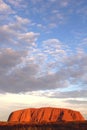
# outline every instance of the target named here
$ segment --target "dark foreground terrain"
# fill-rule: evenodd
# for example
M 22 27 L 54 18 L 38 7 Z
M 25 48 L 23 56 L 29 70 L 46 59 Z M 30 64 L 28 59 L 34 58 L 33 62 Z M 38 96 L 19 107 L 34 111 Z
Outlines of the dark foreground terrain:
M 31 123 L 22 123 L 24 122 L 20 123 L 15 123 L 17 122 L 13 123 L 9 122 L 11 123 L 7 122 L 0 122 L 0 130 L 87 130 L 87 121 L 74 121 L 76 122 L 72 121 L 70 122 L 63 122 L 49 123 L 41 123 L 39 124 L 35 123 L 29 124 Z

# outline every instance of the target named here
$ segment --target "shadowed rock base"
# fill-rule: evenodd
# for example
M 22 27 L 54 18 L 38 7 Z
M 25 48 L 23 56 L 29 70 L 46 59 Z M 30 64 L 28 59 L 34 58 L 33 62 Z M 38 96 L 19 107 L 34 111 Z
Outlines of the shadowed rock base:
M 62 122 L 54 123 L 36 124 L 22 123 L 0 123 L 0 130 L 87 130 L 87 121 L 82 121 L 84 122 L 80 121 L 82 122 Z

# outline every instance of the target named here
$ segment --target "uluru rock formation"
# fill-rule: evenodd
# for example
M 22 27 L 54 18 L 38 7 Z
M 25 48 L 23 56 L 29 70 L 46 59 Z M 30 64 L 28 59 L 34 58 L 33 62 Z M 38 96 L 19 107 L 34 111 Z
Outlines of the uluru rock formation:
M 56 108 L 47 107 L 43 108 L 32 108 L 26 109 L 15 111 L 11 113 L 8 119 L 9 122 L 35 122 L 39 123 L 46 122 L 52 122 L 67 121 L 83 121 L 85 120 L 83 116 L 82 116 L 80 112 L 68 109 L 60 108 Z

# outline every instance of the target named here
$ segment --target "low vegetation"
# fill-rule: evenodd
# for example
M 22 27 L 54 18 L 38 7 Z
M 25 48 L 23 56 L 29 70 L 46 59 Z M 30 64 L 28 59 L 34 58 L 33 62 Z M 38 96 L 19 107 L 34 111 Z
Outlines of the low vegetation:
M 7 122 L 0 122 L 0 130 L 87 130 L 87 121 L 79 121 L 73 122 L 75 121 L 68 122 L 64 121 L 64 122 L 48 123 L 45 122 L 41 123 L 37 124 L 39 123 L 30 123 L 26 122 L 28 123 L 22 122 L 21 123 L 15 122 L 9 122 L 11 123 Z

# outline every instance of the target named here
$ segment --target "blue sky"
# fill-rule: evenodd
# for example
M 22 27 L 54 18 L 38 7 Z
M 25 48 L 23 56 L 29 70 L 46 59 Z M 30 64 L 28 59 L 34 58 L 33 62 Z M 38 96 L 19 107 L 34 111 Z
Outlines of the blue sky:
M 87 0 L 77 0 L 79 1 L 73 0 L 34 0 L 0 0 L 0 101 L 2 105 L 0 107 L 0 120 L 6 120 L 10 112 L 15 110 L 30 107 L 41 107 L 45 106 L 60 107 L 68 108 L 78 110 L 83 114 L 86 119 L 87 115 L 87 77 L 87 24 Z

